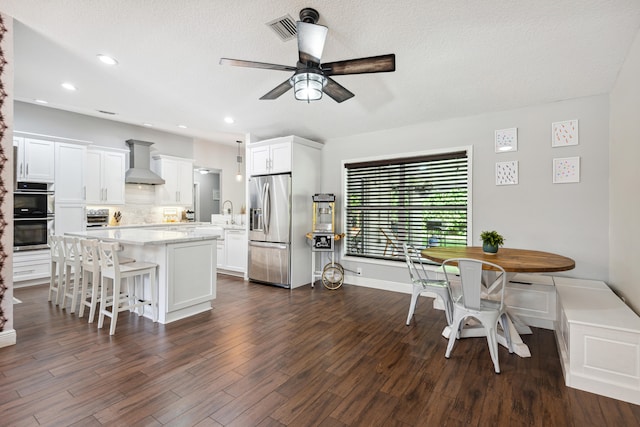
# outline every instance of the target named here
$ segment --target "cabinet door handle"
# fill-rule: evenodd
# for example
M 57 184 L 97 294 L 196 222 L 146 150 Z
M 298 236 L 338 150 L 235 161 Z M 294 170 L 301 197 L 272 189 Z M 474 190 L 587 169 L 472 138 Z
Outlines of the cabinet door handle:
M 104 199 L 105 201 L 108 200 L 108 188 L 105 188 L 105 197 Z
M 83 200 L 86 201 L 86 186 L 84 186 L 83 189 Z
M 22 176 L 23 172 L 23 165 L 21 162 L 20 165 L 19 175 Z
M 28 162 L 26 165 L 26 174 L 28 177 L 29 173 Z

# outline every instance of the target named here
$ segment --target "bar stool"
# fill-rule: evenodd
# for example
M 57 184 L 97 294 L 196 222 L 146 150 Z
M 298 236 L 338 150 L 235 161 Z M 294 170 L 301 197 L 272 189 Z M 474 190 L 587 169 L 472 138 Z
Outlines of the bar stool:
M 101 273 L 100 312 L 99 310 L 98 328 L 102 328 L 105 316 L 111 317 L 110 336 L 115 333 L 118 315 L 121 311 L 137 309 L 138 315 L 142 316 L 145 305 L 150 305 L 152 309 L 152 318 L 155 323 L 158 318 L 158 307 L 156 274 L 157 264 L 145 262 L 134 262 L 126 264 L 120 264 L 118 258 L 119 244 L 110 242 L 99 242 L 99 254 Z M 151 299 L 144 299 L 144 275 L 149 275 L 149 284 Z M 121 291 L 121 280 L 127 278 L 127 288 L 125 293 Z M 138 276 L 141 280 L 138 288 L 135 280 Z M 107 286 L 106 278 L 110 280 L 111 286 Z M 132 284 L 130 278 L 134 279 Z
M 71 302 L 70 313 L 74 313 L 77 305 L 77 299 L 80 292 L 80 284 L 82 272 L 82 259 L 80 245 L 80 239 L 76 237 L 63 237 L 64 264 L 65 266 L 65 281 L 64 290 L 62 294 L 62 299 L 61 304 L 65 309 L 66 303 L 66 297 L 71 298 Z M 73 280 L 72 277 L 72 271 L 73 273 Z
M 52 295 L 55 291 L 56 296 L 54 301 L 56 305 L 58 305 L 64 291 L 64 266 L 65 262 L 63 237 L 53 235 L 50 237 L 51 247 L 50 276 L 50 284 L 48 296 L 48 301 L 52 301 Z
M 82 283 L 80 293 L 81 297 L 78 317 L 83 317 L 84 313 L 85 307 L 89 307 L 88 323 L 92 323 L 95 317 L 95 312 L 99 301 L 100 279 L 99 249 L 98 251 L 99 241 L 95 239 L 82 239 L 80 242 L 81 249 Z

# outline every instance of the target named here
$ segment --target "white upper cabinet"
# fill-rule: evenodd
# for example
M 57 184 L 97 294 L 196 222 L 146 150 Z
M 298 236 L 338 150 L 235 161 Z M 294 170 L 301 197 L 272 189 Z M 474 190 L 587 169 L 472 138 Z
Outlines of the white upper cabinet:
M 161 155 L 154 155 L 152 163 L 152 170 L 159 175 L 165 180 L 165 184 L 156 185 L 156 195 L 157 203 L 161 205 L 186 206 L 192 206 L 193 202 L 193 160 Z
M 85 178 L 86 158 L 87 148 L 83 145 L 55 142 L 55 189 L 56 203 L 84 203 L 85 199 Z
M 100 149 L 88 149 L 86 156 L 87 160 L 86 187 L 86 200 L 88 204 L 100 204 L 123 205 L 125 202 L 125 152 Z
M 256 175 L 271 174 L 291 172 L 292 158 L 292 146 L 291 142 L 275 142 L 271 143 L 249 148 L 250 175 Z
M 14 137 L 13 143 L 16 148 L 16 177 L 17 181 L 54 183 L 55 178 L 55 145 L 53 141 L 42 140 L 22 137 Z

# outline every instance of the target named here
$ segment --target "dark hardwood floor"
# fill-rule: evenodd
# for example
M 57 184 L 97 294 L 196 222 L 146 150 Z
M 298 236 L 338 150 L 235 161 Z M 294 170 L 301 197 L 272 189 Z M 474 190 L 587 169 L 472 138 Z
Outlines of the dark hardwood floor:
M 320 286 L 287 290 L 248 283 L 234 277 L 218 275 L 218 295 L 212 311 L 167 325 L 154 324 L 148 319 L 126 314 L 119 318 L 115 337 L 108 336 L 108 327 L 102 330 L 46 301 L 47 286 L 15 289 L 14 295 L 24 302 L 14 307 L 14 322 L 18 338 L 17 345 L 0 349 L 0 426 L 72 425 L 289 426 L 640 426 L 640 407 L 565 387 L 552 331 L 538 329 L 523 338 L 531 348 L 532 358 L 521 358 L 500 348 L 501 375 L 494 374 L 485 338 L 459 340 L 449 360 L 444 358 L 446 340 L 439 335 L 445 324 L 444 313 L 431 308 L 431 300 L 422 298 L 412 326 L 404 326 L 410 295 L 346 285 L 332 292 Z

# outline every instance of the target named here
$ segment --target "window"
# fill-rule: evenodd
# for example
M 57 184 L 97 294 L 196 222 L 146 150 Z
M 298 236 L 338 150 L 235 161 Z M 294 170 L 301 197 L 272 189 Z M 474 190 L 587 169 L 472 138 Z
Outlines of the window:
M 462 246 L 467 244 L 469 169 L 469 158 L 466 150 L 447 153 L 381 160 L 346 163 L 344 167 L 346 176 L 345 208 L 347 231 L 345 250 L 347 256 L 395 260 L 402 259 L 402 241 L 419 248 L 431 246 Z

